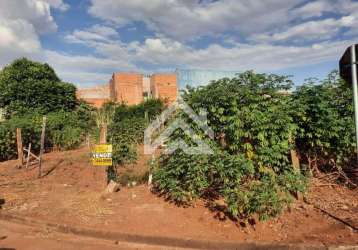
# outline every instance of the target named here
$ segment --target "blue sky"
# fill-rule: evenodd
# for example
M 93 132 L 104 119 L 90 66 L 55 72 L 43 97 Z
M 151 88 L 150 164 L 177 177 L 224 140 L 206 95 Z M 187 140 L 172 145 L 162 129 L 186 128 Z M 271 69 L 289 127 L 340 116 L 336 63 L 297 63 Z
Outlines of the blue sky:
M 235 0 L 83 0 L 0 0 L 0 68 L 21 56 L 49 63 L 63 80 L 74 83 L 81 87 L 106 83 L 114 71 L 136 71 L 148 73 L 153 72 L 172 71 L 176 68 L 234 70 L 241 71 L 250 70 L 290 75 L 297 86 L 305 79 L 311 77 L 323 78 L 329 72 L 337 67 L 338 60 L 346 47 L 358 41 L 358 1 L 354 0 L 265 0 L 257 1 Z

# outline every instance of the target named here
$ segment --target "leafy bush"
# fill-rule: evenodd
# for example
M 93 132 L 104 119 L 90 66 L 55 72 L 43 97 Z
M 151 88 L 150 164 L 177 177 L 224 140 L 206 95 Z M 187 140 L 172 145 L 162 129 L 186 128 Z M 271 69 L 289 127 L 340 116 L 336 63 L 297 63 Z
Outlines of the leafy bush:
M 0 148 L 7 149 L 3 151 L 2 150 L 0 160 L 5 160 L 12 159 L 17 157 L 16 136 L 16 128 L 22 128 L 22 133 L 23 145 L 26 146 L 30 143 L 32 144 L 32 150 L 39 151 L 40 147 L 40 139 L 42 118 L 43 117 L 39 116 L 28 115 L 23 117 L 14 117 L 11 119 L 0 123 L 2 133 L 1 133 L 0 137 L 1 139 L 0 144 Z
M 113 144 L 113 159 L 114 163 L 119 165 L 133 162 L 137 160 L 137 145 L 143 141 L 143 136 L 145 128 L 146 128 L 147 122 L 144 118 L 127 118 L 118 123 L 114 123 L 110 128 L 110 132 L 109 134 L 111 143 Z
M 150 99 L 137 105 L 128 106 L 124 104 L 121 104 L 116 107 L 114 117 L 114 123 L 119 123 L 124 120 L 127 119 L 132 118 L 136 119 L 137 118 L 145 118 L 146 114 L 147 114 L 149 120 L 151 120 L 161 113 L 163 109 L 164 105 L 163 101 L 158 99 Z
M 72 112 L 59 111 L 47 114 L 47 118 L 45 144 L 45 149 L 48 150 L 54 148 L 62 150 L 73 149 L 79 146 L 83 140 L 85 134 L 91 130 L 91 122 L 93 125 L 94 121 L 85 114 L 88 111 L 84 111 L 83 106 Z M 0 160 L 6 160 L 15 158 L 17 154 L 16 145 L 16 128 L 22 128 L 22 133 L 23 145 L 26 146 L 30 143 L 32 144 L 32 151 L 39 152 L 40 148 L 40 141 L 42 121 L 42 114 L 34 113 L 23 116 L 14 116 L 10 119 L 4 121 L 0 123 L 0 147 L 1 149 Z
M 227 211 L 234 217 L 246 218 L 254 214 L 258 214 L 262 220 L 277 215 L 291 199 L 291 193 L 305 190 L 306 184 L 306 178 L 294 170 L 289 159 L 289 151 L 293 147 L 292 140 L 296 132 L 296 127 L 290 114 L 289 97 L 279 92 L 290 89 L 292 83 L 287 77 L 274 75 L 258 74 L 251 72 L 245 72 L 232 79 L 223 79 L 213 82 L 207 86 L 189 90 L 182 95 L 184 99 L 198 114 L 201 107 L 207 110 L 208 125 L 215 131 L 215 141 L 205 138 L 202 132 L 195 126 L 191 126 L 196 133 L 210 145 L 215 154 L 210 155 L 188 155 L 179 150 L 169 155 L 161 155 L 153 174 L 153 180 L 157 190 L 171 200 L 181 203 L 190 203 L 194 198 L 223 197 L 227 205 Z M 172 135 L 171 141 L 184 134 L 178 131 Z M 185 142 L 190 143 L 189 138 L 184 136 Z
M 0 72 L 0 108 L 5 108 L 5 113 L 8 118 L 13 115 L 24 115 L 30 112 L 36 112 L 44 114 L 60 110 L 73 110 L 76 106 L 77 102 L 76 97 L 76 87 L 70 83 L 62 83 L 52 68 L 47 64 L 43 64 L 22 58 L 17 60 L 5 67 Z
M 352 92 L 350 88 L 344 81 L 340 79 L 337 72 L 332 72 L 326 79 L 318 83 L 313 79 L 308 80 L 305 85 L 299 87 L 292 97 L 292 103 L 293 115 L 295 122 L 299 127 L 296 139 L 296 143 L 303 161 L 309 164 L 310 169 L 326 171 L 331 171 L 335 168 L 341 169 L 348 168 L 354 163 L 355 151 L 355 134 L 353 116 L 354 113 L 352 105 Z
M 108 137 L 113 146 L 113 158 L 114 164 L 120 165 L 123 164 L 133 162 L 137 159 L 137 145 L 143 142 L 144 131 L 148 125 L 148 122 L 158 115 L 162 110 L 164 106 L 162 101 L 154 99 L 151 99 L 143 103 L 137 105 L 129 106 L 122 104 L 116 107 L 115 110 L 112 124 L 110 124 L 109 129 Z
M 6 159 L 10 159 L 14 157 L 17 154 L 16 149 L 16 136 L 15 132 L 11 130 L 4 124 L 0 123 L 0 161 Z

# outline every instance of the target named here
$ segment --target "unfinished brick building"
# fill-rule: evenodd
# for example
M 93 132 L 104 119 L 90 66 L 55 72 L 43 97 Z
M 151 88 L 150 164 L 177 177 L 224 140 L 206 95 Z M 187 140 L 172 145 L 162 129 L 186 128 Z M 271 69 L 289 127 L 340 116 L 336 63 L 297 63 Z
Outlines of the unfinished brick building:
M 143 75 L 136 73 L 114 73 L 109 83 L 110 95 L 111 100 L 117 102 L 125 103 L 128 105 L 133 105 L 141 103 L 143 100 Z
M 177 74 L 168 73 L 166 74 L 155 74 L 151 75 L 150 80 L 150 84 L 151 96 L 165 100 L 169 103 L 176 101 L 177 97 L 178 88 L 177 85 Z
M 173 102 L 177 99 L 178 90 L 177 77 L 176 73 L 167 73 L 161 74 L 145 75 L 138 73 L 126 73 L 114 73 L 111 78 L 108 85 L 97 87 L 82 89 L 78 90 L 77 95 L 78 97 L 83 99 L 97 107 L 110 100 L 116 102 L 125 103 L 128 105 L 133 105 L 138 104 L 149 98 L 158 98 L 162 99 L 169 104 Z
M 108 83 L 103 85 L 100 85 L 93 87 L 78 89 L 76 94 L 78 99 L 83 99 L 88 103 L 98 108 L 102 106 L 104 103 L 109 101 L 110 99 L 110 92 Z

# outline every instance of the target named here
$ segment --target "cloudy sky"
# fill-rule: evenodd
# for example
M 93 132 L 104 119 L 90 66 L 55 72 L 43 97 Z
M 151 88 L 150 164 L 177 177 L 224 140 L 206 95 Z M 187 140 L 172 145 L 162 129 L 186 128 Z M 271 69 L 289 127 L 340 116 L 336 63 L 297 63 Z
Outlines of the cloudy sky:
M 252 69 L 258 72 L 269 72 L 294 75 L 293 81 L 298 85 L 307 77 L 322 77 L 337 66 L 337 62 L 347 46 L 358 42 L 358 0 L 262 0 L 258 1 L 242 0 L 0 0 L 0 68 L 17 58 L 23 56 L 46 62 L 53 66 L 63 80 L 75 83 L 79 86 L 88 86 L 107 82 L 113 71 L 138 71 L 142 72 L 171 71 L 178 68 L 234 70 L 242 71 Z

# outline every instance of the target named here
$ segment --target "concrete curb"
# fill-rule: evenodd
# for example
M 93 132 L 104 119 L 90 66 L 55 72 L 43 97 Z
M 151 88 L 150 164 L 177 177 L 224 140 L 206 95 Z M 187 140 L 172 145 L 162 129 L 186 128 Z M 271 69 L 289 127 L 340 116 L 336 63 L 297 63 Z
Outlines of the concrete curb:
M 110 231 L 96 230 L 87 228 L 75 227 L 63 224 L 52 223 L 43 221 L 39 221 L 32 219 L 9 214 L 1 213 L 0 211 L 0 220 L 11 222 L 29 226 L 45 226 L 56 232 L 61 233 L 94 238 L 106 240 L 142 244 L 170 247 L 202 249 L 207 249 L 220 250 L 225 249 L 230 250 L 234 249 L 247 250 L 268 250 L 272 249 L 287 250 L 301 250 L 305 249 L 312 250 L 319 250 L 323 249 L 332 250 L 338 249 L 343 250 L 354 249 L 358 249 L 358 246 L 335 246 L 329 247 L 321 245 L 295 244 L 283 244 L 261 243 L 248 243 L 226 242 L 208 241 L 193 239 L 185 239 L 156 236 L 148 236 L 122 233 L 118 232 Z

